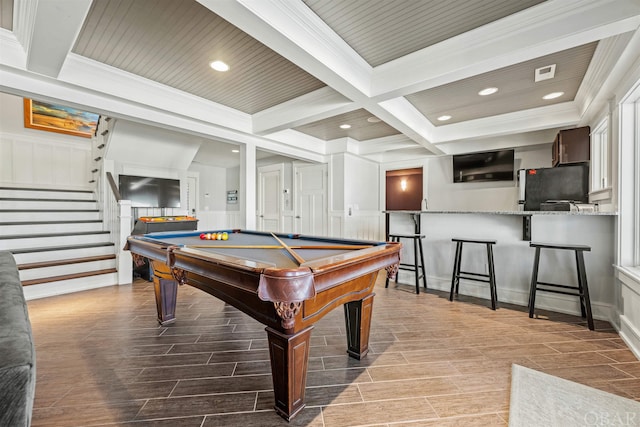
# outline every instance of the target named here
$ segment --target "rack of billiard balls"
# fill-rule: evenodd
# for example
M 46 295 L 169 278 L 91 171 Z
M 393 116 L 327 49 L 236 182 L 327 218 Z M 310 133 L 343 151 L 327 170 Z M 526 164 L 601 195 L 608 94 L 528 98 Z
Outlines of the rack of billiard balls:
M 199 237 L 200 237 L 201 240 L 224 240 L 224 241 L 228 240 L 229 236 L 227 232 L 215 232 L 211 233 L 201 233 Z

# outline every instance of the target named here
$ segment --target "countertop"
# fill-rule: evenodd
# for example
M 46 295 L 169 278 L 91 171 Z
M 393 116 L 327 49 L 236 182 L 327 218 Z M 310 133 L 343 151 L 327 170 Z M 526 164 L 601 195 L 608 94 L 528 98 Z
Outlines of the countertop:
M 593 216 L 617 216 L 618 212 L 597 212 L 575 211 L 468 211 L 446 210 L 419 210 L 421 211 L 413 210 L 386 210 L 382 213 L 393 213 L 416 214 L 471 214 L 494 215 L 504 215 L 527 216 L 552 215 L 560 215 Z

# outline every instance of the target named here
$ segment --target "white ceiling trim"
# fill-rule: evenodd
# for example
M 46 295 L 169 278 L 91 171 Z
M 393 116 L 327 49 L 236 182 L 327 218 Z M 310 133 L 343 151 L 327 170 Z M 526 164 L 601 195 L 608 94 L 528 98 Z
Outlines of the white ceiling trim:
M 383 113 L 376 115 L 398 130 L 435 154 L 442 154 L 441 150 L 432 144 L 435 139 L 435 126 L 428 121 L 407 99 L 403 97 L 392 99 L 386 101 L 380 102 L 379 106 Z
M 26 52 L 31 43 L 31 38 L 34 30 L 36 14 L 37 2 L 32 0 L 14 0 L 13 32 L 17 40 L 22 46 L 24 52 Z
M 36 97 L 42 101 L 57 102 L 74 107 L 85 109 L 116 118 L 121 118 L 174 131 L 182 132 L 201 137 L 214 139 L 234 144 L 250 144 L 259 148 L 309 161 L 320 162 L 325 161 L 324 146 L 318 147 L 308 146 L 308 149 L 303 149 L 214 124 L 210 122 L 177 114 L 170 110 L 166 110 L 133 101 L 129 98 L 122 98 L 26 71 L 0 65 L 0 91 L 20 96 Z
M 198 0 L 201 4 L 283 56 L 310 74 L 334 88 L 351 100 L 369 94 L 370 88 L 371 67 L 304 4 L 300 1 L 276 0 L 230 0 L 226 1 L 210 0 Z
M 199 0 L 200 3 L 236 26 L 259 40 L 311 74 L 328 84 L 347 98 L 354 102 L 352 110 L 364 108 L 393 127 L 415 139 L 416 142 L 435 153 L 440 151 L 431 145 L 428 139 L 413 130 L 410 125 L 380 106 L 368 96 L 371 78 L 371 67 L 306 6 L 301 2 L 293 2 L 285 0 L 267 0 L 258 2 L 245 0 L 224 1 L 208 0 Z
M 326 143 L 325 141 L 292 129 L 286 129 L 265 136 L 270 140 L 277 141 L 283 144 L 294 147 L 315 152 L 321 154 L 326 154 Z
M 558 128 L 576 125 L 580 119 L 579 110 L 574 102 L 564 102 L 545 107 L 535 108 L 523 111 L 508 113 L 488 118 L 483 118 L 439 127 L 435 130 L 436 134 L 434 139 L 440 149 L 442 142 L 494 136 L 512 133 L 518 133 L 535 131 L 547 128 Z
M 26 55 L 23 47 L 13 33 L 4 29 L 0 29 L 0 63 L 10 67 L 21 69 L 26 69 Z
M 364 155 L 381 152 L 385 152 L 397 150 L 402 150 L 408 148 L 414 148 L 419 146 L 404 135 L 400 134 L 379 138 L 373 139 L 361 142 L 358 143 L 358 147 L 357 154 Z
M 441 146 L 450 154 L 459 154 L 480 151 L 495 150 L 515 147 L 516 151 L 520 150 L 552 143 L 558 131 L 555 127 L 554 129 L 547 129 L 531 132 L 516 134 L 493 136 L 486 138 L 481 138 L 470 140 L 445 142 Z M 551 156 L 550 150 L 548 155 Z
M 161 109 L 171 113 L 205 121 L 214 125 L 222 126 L 243 132 L 251 133 L 251 119 L 250 115 L 159 83 L 73 53 L 70 53 L 59 76 L 59 80 L 131 101 L 136 103 L 148 105 L 153 108 Z
M 260 135 L 272 133 L 289 128 L 293 128 L 299 126 L 355 110 L 358 106 L 342 95 L 328 86 L 254 114 L 252 116 L 253 133 Z
M 640 4 L 632 0 L 601 0 L 596 2 L 581 0 L 550 0 L 537 6 L 439 43 L 377 67 L 373 70 L 372 95 L 380 100 L 406 95 L 504 67 L 625 32 L 635 30 L 640 22 Z
M 601 41 L 593 55 L 592 64 L 588 69 L 575 99 L 580 107 L 581 123 L 599 120 L 592 116 L 603 110 L 605 105 L 613 95 L 612 87 L 618 85 L 622 77 L 622 70 L 630 69 L 633 61 L 637 61 L 640 50 L 640 33 L 636 32 L 618 35 Z
M 82 27 L 85 18 L 91 5 L 91 0 L 39 0 L 35 9 L 30 7 L 29 11 L 35 14 L 32 27 L 24 30 L 18 29 L 21 34 L 31 30 L 30 43 L 26 46 L 27 58 L 27 70 L 53 77 L 57 77 Z M 28 20 L 23 22 L 32 22 Z

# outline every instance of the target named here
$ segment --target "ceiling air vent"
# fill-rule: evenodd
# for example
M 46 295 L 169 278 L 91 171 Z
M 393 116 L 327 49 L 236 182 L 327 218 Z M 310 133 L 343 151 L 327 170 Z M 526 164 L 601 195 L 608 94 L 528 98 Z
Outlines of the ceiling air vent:
M 535 82 L 539 82 L 545 80 L 554 78 L 555 74 L 556 64 L 546 66 L 535 69 Z

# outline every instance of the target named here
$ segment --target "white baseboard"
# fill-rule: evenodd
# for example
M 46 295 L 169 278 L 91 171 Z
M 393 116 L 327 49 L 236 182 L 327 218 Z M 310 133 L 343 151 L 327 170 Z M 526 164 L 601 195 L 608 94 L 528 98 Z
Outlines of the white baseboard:
M 560 313 L 580 316 L 581 312 L 578 298 L 559 294 L 537 293 L 535 307 L 538 309 L 547 310 Z M 498 302 L 507 303 L 527 307 L 529 298 L 528 291 L 511 289 L 498 286 L 497 290 L 498 298 Z M 460 283 L 461 294 L 484 299 L 490 300 L 489 288 L 488 284 L 482 284 L 462 279 Z M 612 310 L 612 305 L 591 301 L 592 314 L 594 319 L 610 321 Z M 441 291 L 450 292 L 451 286 L 451 278 L 444 278 L 431 276 L 427 276 L 428 288 Z M 399 271 L 399 283 L 408 284 L 414 284 L 414 277 L 412 272 Z
M 620 336 L 637 358 L 640 360 L 640 332 L 629 320 L 626 316 L 622 315 L 620 317 L 620 329 L 618 332 Z

